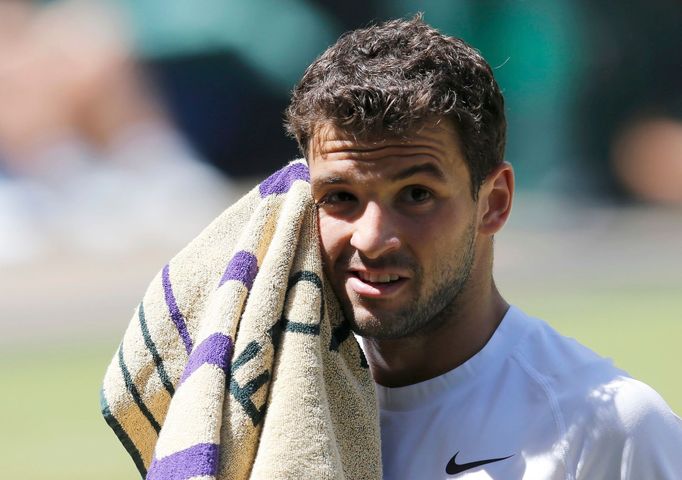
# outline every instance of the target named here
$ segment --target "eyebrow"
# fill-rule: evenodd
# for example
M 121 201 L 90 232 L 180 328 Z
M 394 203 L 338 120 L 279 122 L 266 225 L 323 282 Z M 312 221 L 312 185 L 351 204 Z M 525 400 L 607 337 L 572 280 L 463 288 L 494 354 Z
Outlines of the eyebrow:
M 419 174 L 426 174 L 435 178 L 443 182 L 446 181 L 445 175 L 439 167 L 432 163 L 425 163 L 411 166 L 397 172 L 390 177 L 393 181 L 403 180 L 412 176 Z
M 314 189 L 318 189 L 324 186 L 331 185 L 344 184 L 348 182 L 340 176 L 323 176 L 325 177 L 316 178 L 312 180 L 311 184 Z
M 400 181 L 419 174 L 426 174 L 442 182 L 446 181 L 443 171 L 437 166 L 432 163 L 425 163 L 411 166 L 397 172 L 388 178 L 392 181 Z M 348 180 L 341 176 L 337 175 L 326 176 L 312 179 L 312 187 L 316 189 L 322 188 L 323 186 L 347 184 Z

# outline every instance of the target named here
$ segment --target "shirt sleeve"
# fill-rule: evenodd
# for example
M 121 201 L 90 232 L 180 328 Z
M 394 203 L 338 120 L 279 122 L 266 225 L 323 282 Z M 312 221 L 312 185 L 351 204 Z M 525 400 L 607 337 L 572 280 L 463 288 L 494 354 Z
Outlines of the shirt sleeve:
M 660 480 L 673 480 L 682 478 L 682 421 L 670 408 L 658 393 L 643 383 L 631 379 L 619 392 L 614 401 L 622 423 L 624 436 L 620 476 L 615 478 L 631 480 L 641 479 Z
M 671 409 L 657 392 L 647 385 L 632 378 L 621 376 L 592 392 L 579 421 L 568 428 L 574 434 L 568 436 L 567 447 L 568 454 L 567 467 L 575 472 L 575 480 L 611 479 L 626 480 L 682 480 L 682 421 Z M 570 466 L 572 459 L 577 461 L 575 469 Z

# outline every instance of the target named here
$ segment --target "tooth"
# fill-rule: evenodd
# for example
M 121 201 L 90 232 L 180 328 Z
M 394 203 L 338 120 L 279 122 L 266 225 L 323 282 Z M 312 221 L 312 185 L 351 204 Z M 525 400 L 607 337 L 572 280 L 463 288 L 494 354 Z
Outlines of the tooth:
M 399 275 L 395 274 L 376 274 L 365 272 L 358 271 L 357 274 L 361 280 L 373 283 L 388 283 L 399 279 Z

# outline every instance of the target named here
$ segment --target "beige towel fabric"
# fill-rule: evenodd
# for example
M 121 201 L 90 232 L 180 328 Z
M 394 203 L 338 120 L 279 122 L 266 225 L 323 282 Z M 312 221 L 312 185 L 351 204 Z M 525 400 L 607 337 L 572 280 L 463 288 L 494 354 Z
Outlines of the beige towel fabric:
M 102 414 L 131 455 L 142 475 L 151 480 L 226 479 L 381 479 L 379 423 L 374 386 L 363 355 L 323 276 L 314 206 L 310 193 L 308 168 L 303 161 L 295 161 L 276 172 L 222 214 L 164 267 L 148 288 L 107 371 L 101 393 Z

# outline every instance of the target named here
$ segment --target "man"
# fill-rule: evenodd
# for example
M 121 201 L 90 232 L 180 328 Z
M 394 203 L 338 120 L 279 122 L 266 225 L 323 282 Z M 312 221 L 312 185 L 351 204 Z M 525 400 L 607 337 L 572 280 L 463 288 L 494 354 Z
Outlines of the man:
M 417 17 L 409 21 L 393 21 L 346 34 L 310 66 L 295 89 L 287 115 L 287 125 L 308 160 L 313 197 L 318 207 L 319 233 L 326 275 L 357 335 L 361 336 L 380 402 L 383 473 L 386 479 L 449 478 L 554 479 L 682 479 L 682 422 L 653 390 L 612 366 L 609 362 L 505 302 L 492 279 L 493 238 L 509 217 L 514 189 L 513 170 L 503 159 L 506 127 L 503 98 L 490 68 L 478 52 L 460 40 L 444 36 Z

